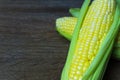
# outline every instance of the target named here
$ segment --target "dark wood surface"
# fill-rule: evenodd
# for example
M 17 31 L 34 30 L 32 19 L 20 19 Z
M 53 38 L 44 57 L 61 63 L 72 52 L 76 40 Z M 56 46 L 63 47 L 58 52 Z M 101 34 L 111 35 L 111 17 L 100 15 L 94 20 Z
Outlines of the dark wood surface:
M 70 16 L 69 12 L 68 14 L 68 9 L 71 7 L 80 7 L 83 1 L 84 0 L 0 0 L 0 80 L 60 80 L 61 71 L 65 62 L 66 57 L 69 46 L 69 42 L 58 34 L 55 29 L 55 22 L 56 18 L 64 16 Z M 105 75 L 105 80 L 120 80 L 120 71 L 119 66 L 120 68 L 120 62 L 115 60 L 111 60 Z

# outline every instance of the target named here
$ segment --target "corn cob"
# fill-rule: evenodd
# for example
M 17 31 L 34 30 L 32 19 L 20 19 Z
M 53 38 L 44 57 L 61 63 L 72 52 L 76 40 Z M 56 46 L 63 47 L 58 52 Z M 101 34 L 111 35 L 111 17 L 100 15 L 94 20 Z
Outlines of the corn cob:
M 77 20 L 77 18 L 71 17 L 67 18 L 69 17 L 64 17 L 62 18 L 58 18 L 56 22 L 56 26 L 58 26 L 56 28 L 59 33 L 64 36 L 68 39 L 71 40 L 73 31 L 75 27 Z
M 117 19 L 119 15 L 119 10 L 117 13 L 118 8 L 115 8 L 115 0 L 97 0 L 93 1 L 91 5 L 88 10 L 87 14 L 85 15 L 85 11 L 86 12 L 90 1 L 89 0 L 85 0 L 85 3 L 81 9 L 80 18 L 79 16 L 78 21 L 74 31 L 73 34 L 74 35 L 72 39 L 71 43 L 67 60 L 64 68 L 63 71 L 62 75 L 61 80 L 88 80 L 91 74 L 91 73 L 95 72 L 96 68 L 97 70 L 97 65 L 101 62 L 99 61 L 103 59 L 101 58 L 105 55 L 107 57 L 104 57 L 105 61 L 103 65 L 105 65 L 105 63 L 107 60 L 108 56 L 110 55 L 110 51 L 113 45 L 114 40 L 115 36 L 117 33 L 119 28 L 118 25 L 118 19 Z M 114 17 L 115 9 L 116 10 L 115 19 Z M 106 49 L 109 48 L 109 50 Z M 80 29 L 81 26 L 81 31 Z M 97 11 L 97 15 L 96 13 Z M 83 17 L 85 16 L 85 18 Z M 102 50 L 103 49 L 105 50 Z
M 110 26 L 113 21 L 113 17 L 112 15 L 114 14 L 113 11 L 114 4 L 109 0 L 110 1 L 104 0 L 99 1 L 97 0 L 95 1 L 94 1 L 90 7 L 90 9 L 89 9 L 84 21 L 82 27 L 80 31 L 79 36 L 77 43 L 76 48 L 73 59 L 71 65 L 69 75 L 70 79 L 81 79 L 83 75 L 83 74 L 89 66 L 91 62 L 92 62 L 96 55 L 101 45 L 100 45 L 109 30 Z M 100 14 L 100 9 L 102 10 L 103 9 L 102 13 Z M 101 5 L 102 6 L 96 6 L 96 5 L 99 5 L 100 3 Z M 108 6 L 108 5 L 110 6 L 111 5 L 110 9 Z M 96 9 L 95 7 L 94 9 L 95 5 L 96 7 Z M 104 5 L 101 4 L 103 4 L 104 2 Z M 97 15 L 96 13 L 97 11 Z M 102 15 L 100 16 L 98 15 Z M 83 48 L 84 47 L 86 48 Z
M 69 40 L 71 40 L 73 31 L 77 22 L 77 18 L 75 17 L 61 17 L 63 18 L 58 18 L 56 21 L 56 27 L 58 32 L 63 36 Z M 115 58 L 119 60 L 120 60 L 120 31 L 119 29 L 119 33 L 114 46 L 113 53 L 113 58 Z

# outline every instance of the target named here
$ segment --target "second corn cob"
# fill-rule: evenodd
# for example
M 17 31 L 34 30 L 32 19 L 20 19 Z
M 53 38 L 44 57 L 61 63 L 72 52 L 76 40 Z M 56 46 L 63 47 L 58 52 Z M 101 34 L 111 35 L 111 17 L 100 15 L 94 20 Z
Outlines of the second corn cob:
M 63 36 L 69 40 L 71 40 L 73 31 L 77 22 L 77 18 L 75 17 L 61 17 L 63 18 L 58 18 L 56 21 L 56 27 L 58 32 Z M 120 60 L 120 31 L 119 29 L 119 33 L 117 38 L 116 39 L 113 51 L 113 57 Z

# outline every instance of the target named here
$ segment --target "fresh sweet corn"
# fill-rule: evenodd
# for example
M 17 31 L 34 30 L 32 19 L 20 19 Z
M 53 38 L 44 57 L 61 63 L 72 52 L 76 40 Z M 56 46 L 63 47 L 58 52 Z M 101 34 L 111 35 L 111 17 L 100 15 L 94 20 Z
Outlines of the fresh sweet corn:
M 72 38 L 72 34 L 77 21 L 77 18 L 71 17 L 67 18 L 69 17 L 62 17 L 64 18 L 59 18 L 56 20 L 57 32 L 58 30 L 60 34 L 63 35 L 70 40 Z
M 114 0 L 95 0 L 90 7 L 83 22 L 82 27 L 79 33 L 79 37 L 76 45 L 76 49 L 71 63 L 69 74 L 69 79 L 72 80 L 78 80 L 82 79 L 82 77 L 85 72 L 93 60 L 97 53 L 101 45 L 104 40 L 105 37 L 109 30 L 111 25 L 113 22 L 113 17 L 115 9 L 115 4 Z
M 77 18 L 74 17 L 62 17 L 62 18 L 59 18 L 56 20 L 56 28 L 57 28 L 57 30 L 61 34 L 62 33 L 63 36 L 68 39 L 70 40 L 72 39 L 73 30 L 73 31 L 77 22 Z M 66 34 L 68 34 L 69 35 L 69 37 L 66 37 Z M 66 33 L 66 34 L 63 34 Z M 64 33 L 63 32 L 64 32 Z
M 74 29 L 77 22 L 77 18 L 75 17 L 61 17 L 63 18 L 58 18 L 56 21 L 56 27 L 59 33 L 62 33 L 60 34 L 69 40 L 71 40 L 73 32 Z M 113 51 L 113 57 L 120 60 L 120 29 L 119 32 L 117 39 L 116 39 Z
M 112 21 L 118 20 L 119 13 L 117 12 L 118 8 L 118 7 L 116 8 L 115 4 L 115 0 L 94 0 L 88 10 L 87 9 L 88 4 L 87 1 L 91 1 L 89 0 L 84 0 L 86 1 L 85 9 L 83 5 L 83 7 L 81 11 L 80 16 L 82 16 L 82 18 L 78 20 L 76 27 L 74 31 L 73 36 L 70 47 L 68 56 L 67 61 L 63 70 L 63 71 L 62 75 L 61 80 L 93 80 L 89 78 L 90 76 L 95 74 L 91 74 L 95 71 L 94 70 L 98 71 L 96 69 L 99 63 L 100 64 L 101 64 L 100 61 L 102 61 L 102 57 L 105 61 L 103 61 L 103 65 L 105 65 L 106 60 L 109 56 L 109 54 L 113 44 L 116 33 L 117 35 L 118 29 L 118 21 L 114 22 Z M 87 10 L 87 11 L 86 15 L 83 15 L 86 11 Z M 114 17 L 114 12 L 116 16 Z M 100 70 L 101 72 L 102 67 Z M 99 58 L 99 59 L 96 58 L 100 57 Z M 85 10 L 83 10 L 84 8 Z M 116 9 L 116 13 L 115 11 Z M 81 30 L 80 28 L 81 26 Z M 105 54 L 105 58 L 104 56 Z

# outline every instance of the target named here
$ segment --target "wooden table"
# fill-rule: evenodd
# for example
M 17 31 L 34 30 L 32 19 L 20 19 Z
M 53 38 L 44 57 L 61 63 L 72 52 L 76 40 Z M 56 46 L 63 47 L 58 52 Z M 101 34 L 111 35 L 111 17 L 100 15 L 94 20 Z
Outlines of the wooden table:
M 55 22 L 56 18 L 64 16 L 70 16 L 69 12 L 68 14 L 68 9 L 71 7 L 80 7 L 83 1 L 84 0 L 0 0 L 0 80 L 60 80 L 60 76 L 67 54 L 67 53 L 69 46 L 69 42 L 58 34 L 55 29 Z M 111 60 L 109 64 L 109 66 L 105 75 L 105 80 L 119 80 L 120 71 L 119 66 L 120 68 L 120 63 L 119 61 Z

